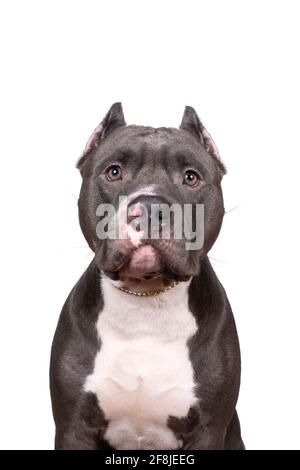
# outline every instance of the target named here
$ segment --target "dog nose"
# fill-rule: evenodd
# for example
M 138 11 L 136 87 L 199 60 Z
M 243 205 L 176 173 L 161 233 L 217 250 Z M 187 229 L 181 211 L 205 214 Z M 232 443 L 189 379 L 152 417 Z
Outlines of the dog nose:
M 168 202 L 165 198 L 158 196 L 139 196 L 130 203 L 128 207 L 127 215 L 127 219 L 128 223 L 133 223 L 131 222 L 136 221 L 136 231 L 140 230 L 140 224 L 146 223 L 149 230 L 154 226 L 159 230 L 161 230 L 163 224 L 162 205 L 170 206 Z

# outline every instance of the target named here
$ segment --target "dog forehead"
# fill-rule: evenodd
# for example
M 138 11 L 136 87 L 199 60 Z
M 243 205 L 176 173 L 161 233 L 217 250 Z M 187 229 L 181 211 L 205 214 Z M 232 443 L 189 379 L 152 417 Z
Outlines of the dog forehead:
M 109 138 L 107 140 L 107 150 L 113 151 L 122 150 L 138 151 L 144 148 L 150 151 L 156 152 L 167 149 L 181 150 L 196 149 L 199 151 L 200 145 L 198 146 L 193 136 L 188 135 L 187 133 L 179 129 L 166 127 L 156 128 L 148 126 L 141 126 L 129 125 L 124 128 L 119 130 Z

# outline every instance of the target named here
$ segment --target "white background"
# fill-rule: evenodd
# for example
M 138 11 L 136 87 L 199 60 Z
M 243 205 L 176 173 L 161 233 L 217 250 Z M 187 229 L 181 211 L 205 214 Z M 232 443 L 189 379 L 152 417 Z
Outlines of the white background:
M 127 123 L 178 126 L 185 104 L 194 106 L 215 140 L 228 170 L 223 186 L 227 211 L 221 235 L 211 253 L 213 264 L 226 290 L 234 311 L 239 333 L 242 355 L 242 382 L 238 406 L 245 445 L 250 449 L 300 449 L 299 420 L 300 383 L 299 378 L 300 329 L 299 288 L 299 126 L 300 100 L 299 46 L 300 42 L 299 1 L 174 1 L 74 1 L 11 1 L 2 1 L 0 10 L 1 80 L 1 223 L 0 265 L 1 269 L 1 352 L 0 447 L 6 449 L 52 449 L 54 434 L 48 384 L 48 366 L 51 342 L 61 307 L 70 290 L 93 257 L 79 229 L 76 201 L 81 181 L 75 164 L 90 134 L 113 102 L 122 100 Z

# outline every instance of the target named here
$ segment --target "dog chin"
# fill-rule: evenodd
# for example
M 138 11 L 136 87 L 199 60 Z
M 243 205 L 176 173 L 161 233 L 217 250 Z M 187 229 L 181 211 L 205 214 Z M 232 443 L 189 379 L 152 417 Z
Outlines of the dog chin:
M 120 279 L 133 278 L 131 279 L 144 280 L 153 279 L 162 276 L 163 268 L 163 264 L 160 255 L 156 249 L 149 245 L 144 245 L 137 248 L 131 252 L 129 257 L 127 261 L 118 271 L 118 278 Z
M 96 254 L 96 263 L 99 268 L 106 275 L 113 280 L 131 279 L 142 280 L 149 280 L 157 278 L 162 278 L 169 281 L 186 281 L 196 274 L 192 268 L 192 263 L 188 259 L 184 257 L 182 250 L 178 250 L 170 244 L 166 247 L 156 244 L 155 246 L 148 244 L 144 244 L 137 247 L 119 245 L 109 246 L 109 251 L 111 256 L 110 263 L 102 264 L 103 258 L 100 253 Z

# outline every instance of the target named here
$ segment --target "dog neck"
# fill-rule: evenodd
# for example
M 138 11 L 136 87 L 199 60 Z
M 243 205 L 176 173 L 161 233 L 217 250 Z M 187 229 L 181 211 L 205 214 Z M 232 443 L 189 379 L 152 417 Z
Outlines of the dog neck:
M 159 275 L 151 279 L 145 279 L 130 277 L 123 277 L 119 280 L 116 281 L 109 279 L 103 272 L 102 275 L 111 285 L 129 295 L 133 295 L 142 297 L 151 296 L 157 296 L 169 290 L 178 286 L 180 282 L 169 279 L 167 279 L 161 275 Z

